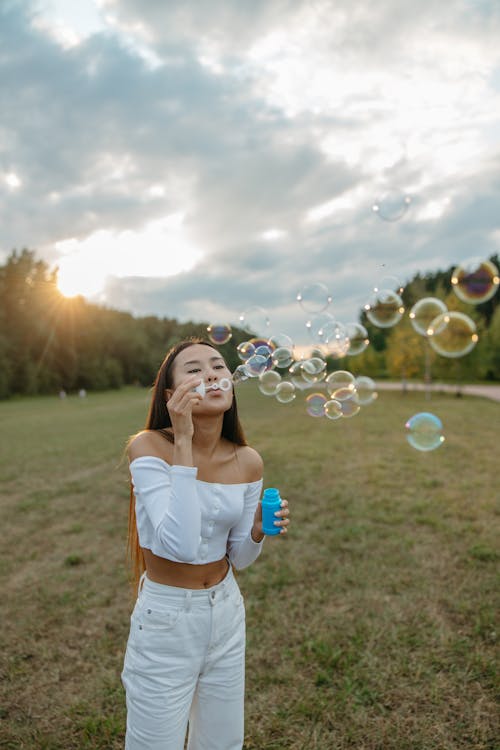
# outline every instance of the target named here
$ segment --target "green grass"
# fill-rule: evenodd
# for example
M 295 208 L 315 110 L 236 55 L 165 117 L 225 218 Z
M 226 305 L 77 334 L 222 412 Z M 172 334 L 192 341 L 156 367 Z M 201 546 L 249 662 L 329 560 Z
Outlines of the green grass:
M 247 605 L 248 644 L 247 655 L 246 750 L 498 750 L 498 716 L 499 506 L 498 457 L 500 405 L 485 399 L 436 394 L 427 402 L 422 394 L 381 392 L 378 400 L 352 419 L 333 422 L 306 416 L 302 396 L 287 406 L 261 395 L 248 383 L 238 387 L 240 410 L 248 438 L 265 459 L 265 484 L 279 487 L 290 503 L 293 522 L 287 539 L 267 539 L 260 560 L 237 576 Z M 112 750 L 123 747 L 125 712 L 120 676 L 131 604 L 125 559 L 128 477 L 123 451 L 127 436 L 143 426 L 149 398 L 147 390 L 131 389 L 86 397 L 23 399 L 0 404 L 3 438 L 0 459 L 2 543 L 0 556 L 1 606 L 0 747 L 14 750 Z M 443 421 L 447 441 L 437 451 L 419 454 L 406 443 L 403 427 L 408 417 L 418 411 L 434 411 Z

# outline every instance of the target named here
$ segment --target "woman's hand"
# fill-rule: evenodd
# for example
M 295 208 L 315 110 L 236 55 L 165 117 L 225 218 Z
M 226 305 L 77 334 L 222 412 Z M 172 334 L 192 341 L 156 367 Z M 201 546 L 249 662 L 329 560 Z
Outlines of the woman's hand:
M 194 432 L 194 427 L 192 417 L 192 412 L 193 406 L 201 400 L 203 396 L 194 389 L 201 383 L 200 377 L 196 375 L 188 378 L 177 386 L 166 402 L 166 406 L 171 420 L 176 442 L 183 439 L 191 440 Z
M 276 518 L 275 525 L 280 527 L 280 535 L 287 534 L 289 522 L 289 513 L 288 500 L 281 498 L 281 510 L 275 513 Z M 262 509 L 261 502 L 259 502 L 255 514 L 251 534 L 252 539 L 256 542 L 260 542 L 265 536 L 262 529 Z

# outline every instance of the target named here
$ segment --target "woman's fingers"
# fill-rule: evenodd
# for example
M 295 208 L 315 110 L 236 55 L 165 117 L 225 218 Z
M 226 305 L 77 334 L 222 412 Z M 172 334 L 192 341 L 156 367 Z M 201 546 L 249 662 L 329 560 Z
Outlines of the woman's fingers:
M 281 510 L 275 513 L 276 517 L 281 520 L 275 521 L 275 525 L 280 526 L 280 534 L 286 534 L 288 530 L 287 528 L 290 522 L 289 519 L 289 511 L 288 502 L 286 499 L 282 499 L 281 506 Z
M 172 395 L 167 402 L 167 408 L 170 414 L 179 414 L 180 415 L 185 413 L 187 409 L 191 409 L 193 405 L 201 400 L 201 395 L 195 390 L 196 386 L 200 384 L 201 380 L 198 376 L 194 376 L 184 381 L 177 387 Z

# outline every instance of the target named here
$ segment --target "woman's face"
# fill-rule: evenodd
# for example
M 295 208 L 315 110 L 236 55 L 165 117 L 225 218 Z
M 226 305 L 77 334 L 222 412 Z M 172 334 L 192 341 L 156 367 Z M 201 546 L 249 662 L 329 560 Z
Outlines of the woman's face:
M 206 392 L 204 398 L 193 408 L 198 409 L 204 406 L 212 405 L 224 406 L 224 411 L 231 406 L 233 395 L 232 387 L 227 390 L 209 388 L 223 379 L 231 379 L 231 374 L 222 356 L 210 346 L 199 344 L 193 344 L 180 352 L 175 359 L 172 370 L 173 380 L 173 389 L 167 391 L 168 397 L 178 385 L 188 378 L 196 376 L 204 383 Z

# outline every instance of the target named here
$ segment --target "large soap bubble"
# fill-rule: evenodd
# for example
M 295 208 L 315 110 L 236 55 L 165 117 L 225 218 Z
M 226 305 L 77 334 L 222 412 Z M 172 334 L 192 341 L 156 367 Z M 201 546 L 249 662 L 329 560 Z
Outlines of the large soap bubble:
M 365 376 L 358 376 L 355 380 L 355 389 L 357 394 L 359 405 L 367 405 L 372 403 L 377 398 L 376 385 L 372 378 Z
M 452 288 L 456 295 L 463 301 L 472 304 L 480 304 L 490 299 L 496 292 L 500 283 L 500 279 L 498 270 L 494 264 L 488 260 L 473 260 L 466 263 L 459 265 L 453 272 L 451 279 Z
M 350 345 L 350 340 L 348 334 L 347 327 L 343 324 L 337 321 L 336 320 L 334 328 L 327 345 L 327 351 L 329 356 L 338 359 L 343 358 L 348 352 Z
M 324 312 L 309 319 L 306 323 L 306 327 L 313 344 L 326 345 L 331 339 L 335 335 L 335 331 L 337 323 L 333 315 L 327 312 Z
M 325 415 L 325 405 L 328 399 L 321 393 L 311 393 L 306 398 L 306 409 L 308 414 L 313 417 L 321 417 Z
M 264 372 L 268 369 L 268 360 L 265 356 L 254 354 L 247 359 L 244 365 L 246 371 L 249 377 L 258 377 Z
M 290 336 L 284 333 L 278 333 L 272 335 L 268 340 L 267 344 L 273 351 L 279 348 L 287 348 L 293 350 L 294 345 L 293 341 Z
M 303 379 L 310 384 L 314 384 L 324 379 L 326 375 L 326 364 L 325 360 L 319 357 L 309 357 L 311 358 L 301 361 L 301 374 Z
M 281 346 L 273 350 L 271 357 L 273 365 L 278 368 L 281 369 L 289 368 L 294 361 L 293 354 L 293 350 L 285 346 Z
M 385 289 L 373 293 L 368 300 L 364 307 L 368 320 L 374 325 L 381 328 L 386 328 L 394 326 L 400 321 L 404 311 L 403 301 L 399 295 L 391 290 Z
M 244 364 L 240 364 L 235 370 L 232 375 L 232 380 L 234 384 L 240 383 L 245 381 L 249 379 L 249 375 Z
M 240 359 L 245 362 L 255 353 L 255 347 L 253 343 L 249 341 L 245 341 L 238 344 L 237 348 L 237 352 Z
M 320 282 L 316 282 L 305 286 L 298 292 L 296 298 L 303 310 L 309 313 L 319 313 L 325 310 L 331 302 L 332 298 L 326 285 Z
M 326 402 L 324 406 L 324 412 L 325 416 L 332 420 L 337 420 L 342 418 L 342 407 L 341 402 L 335 399 L 331 399 Z
M 294 400 L 296 396 L 294 384 L 288 381 L 282 381 L 277 387 L 275 396 L 277 401 L 281 403 L 288 403 Z
M 267 370 L 262 373 L 259 377 L 259 389 L 264 395 L 268 396 L 272 396 L 276 395 L 277 389 L 279 385 L 282 381 L 282 378 L 280 374 L 273 370 Z
M 261 306 L 251 306 L 239 315 L 239 319 L 244 329 L 245 330 L 252 333 L 266 336 L 264 344 L 267 341 L 268 337 L 267 333 L 269 329 L 270 321 L 268 314 Z
M 360 412 L 360 404 L 358 398 L 357 392 L 352 390 L 349 388 L 340 388 L 332 393 L 332 400 L 335 400 L 340 403 L 342 415 L 342 418 L 349 418 L 354 416 Z
M 310 381 L 304 377 L 304 371 L 302 367 L 304 361 L 295 361 L 290 367 L 288 372 L 290 376 L 291 381 L 296 388 L 303 390 L 310 386 Z
M 373 288 L 375 292 L 377 292 L 383 289 L 388 289 L 395 292 L 400 295 L 404 292 L 404 287 L 399 277 L 392 275 L 383 276 L 375 283 Z
M 444 441 L 442 421 L 434 414 L 427 412 L 421 412 L 412 416 L 406 423 L 406 435 L 408 443 L 417 450 L 425 452 L 433 450 L 439 447 Z
M 409 317 L 414 330 L 421 335 L 427 336 L 429 327 L 432 321 L 439 315 L 447 311 L 446 304 L 440 299 L 433 297 L 425 297 L 416 302 L 410 310 Z
M 373 204 L 372 207 L 373 212 L 381 219 L 388 222 L 393 222 L 397 221 L 403 217 L 407 211 L 411 203 L 411 197 L 407 194 L 398 190 L 394 190 L 383 193 Z
M 450 358 L 457 358 L 465 355 L 473 349 L 478 340 L 475 323 L 471 318 L 463 313 L 455 311 L 450 312 L 448 311 L 437 316 L 431 323 L 428 329 L 428 335 L 430 344 L 435 351 L 442 356 Z
M 326 378 L 325 382 L 328 393 L 333 397 L 333 394 L 340 389 L 344 389 L 354 393 L 355 391 L 355 377 L 351 372 L 344 370 L 337 370 L 330 373 Z
M 208 337 L 211 342 L 217 345 L 222 345 L 228 342 L 232 338 L 232 333 L 231 326 L 227 324 L 210 324 L 207 328 Z

